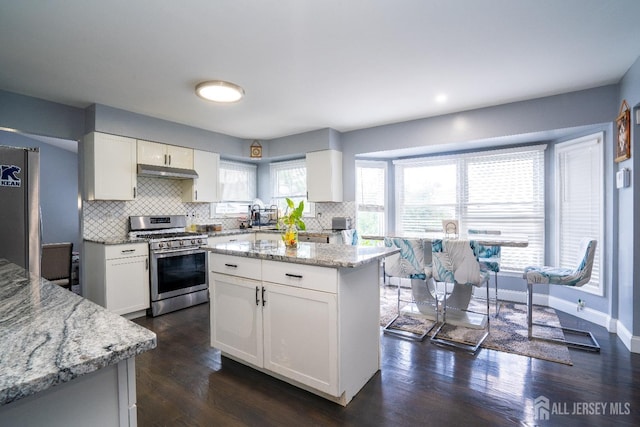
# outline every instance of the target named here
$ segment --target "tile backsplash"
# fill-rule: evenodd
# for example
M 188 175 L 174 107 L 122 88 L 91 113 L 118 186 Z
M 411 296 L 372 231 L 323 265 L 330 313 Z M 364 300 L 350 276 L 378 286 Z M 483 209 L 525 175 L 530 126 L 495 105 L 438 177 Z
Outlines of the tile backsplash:
M 128 216 L 145 215 L 193 215 L 195 219 L 201 221 L 209 218 L 210 207 L 209 203 L 186 203 L 182 201 L 182 185 L 180 180 L 141 177 L 137 177 L 137 198 L 132 201 L 83 201 L 83 239 L 100 239 L 114 237 L 123 237 L 128 235 Z
M 186 203 L 182 201 L 182 185 L 180 180 L 141 177 L 137 177 L 137 198 L 132 201 L 83 201 L 83 238 L 95 240 L 123 237 L 128 236 L 128 216 L 145 215 L 190 215 L 199 223 L 221 223 L 223 230 L 238 228 L 240 221 L 236 218 L 210 218 L 210 203 Z M 355 219 L 355 202 L 346 202 L 342 203 L 315 203 L 315 217 L 303 218 L 308 230 L 331 229 L 331 219 L 335 216 L 345 216 Z

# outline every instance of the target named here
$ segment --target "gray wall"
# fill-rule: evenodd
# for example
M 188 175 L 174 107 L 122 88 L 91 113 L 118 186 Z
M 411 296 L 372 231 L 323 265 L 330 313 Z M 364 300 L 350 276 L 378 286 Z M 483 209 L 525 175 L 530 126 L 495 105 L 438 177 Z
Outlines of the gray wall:
M 64 242 L 73 242 L 75 251 L 80 249 L 80 233 L 78 203 L 78 157 L 76 153 L 53 146 L 16 133 L 0 131 L 0 145 L 7 145 L 21 147 L 36 147 L 40 149 L 40 181 L 41 185 L 40 200 L 42 214 L 43 230 L 42 243 Z
M 616 228 L 615 232 L 619 238 L 617 248 L 617 281 L 619 289 L 619 321 L 635 336 L 640 335 L 640 192 L 634 190 L 640 183 L 640 175 L 636 174 L 640 167 L 640 154 L 637 150 L 640 145 L 640 126 L 636 122 L 634 113 L 632 115 L 632 137 L 631 158 L 616 165 L 616 171 L 624 167 L 631 169 L 631 187 L 625 189 L 617 190 L 617 204 L 618 210 L 615 217 Z M 640 104 L 640 57 L 621 80 L 618 106 L 625 99 L 632 109 Z
M 16 94 L 0 90 L 0 127 L 32 134 L 79 141 L 84 134 L 85 115 L 84 110 L 39 99 Z

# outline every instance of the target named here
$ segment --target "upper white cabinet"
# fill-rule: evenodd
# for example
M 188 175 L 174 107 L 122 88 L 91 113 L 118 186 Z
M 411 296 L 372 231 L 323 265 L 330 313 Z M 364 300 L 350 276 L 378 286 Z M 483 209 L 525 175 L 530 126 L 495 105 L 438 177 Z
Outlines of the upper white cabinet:
M 197 150 L 193 150 L 193 166 L 199 177 L 196 179 L 183 181 L 183 202 L 214 202 L 219 201 L 219 193 L 218 189 L 219 183 L 219 166 L 220 158 L 219 154 L 215 153 Z
M 342 167 L 342 153 L 335 150 L 324 150 L 322 151 L 311 152 L 306 154 L 307 184 L 307 197 L 310 202 L 343 202 Z
M 150 165 L 163 166 L 186 169 L 194 169 L 194 158 L 193 149 L 189 148 L 176 146 L 141 140 L 137 140 L 137 163 Z
M 85 136 L 83 146 L 84 156 L 84 200 L 133 200 L 135 197 L 137 181 L 136 170 L 136 139 L 96 132 L 92 132 Z

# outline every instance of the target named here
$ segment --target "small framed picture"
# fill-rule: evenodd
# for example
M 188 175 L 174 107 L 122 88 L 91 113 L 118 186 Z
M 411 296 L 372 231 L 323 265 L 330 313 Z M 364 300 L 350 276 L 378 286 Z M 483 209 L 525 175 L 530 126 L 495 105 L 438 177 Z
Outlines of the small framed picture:
M 616 131 L 617 129 L 615 140 L 616 147 L 615 152 L 615 162 L 620 162 L 631 157 L 630 135 L 631 131 L 630 126 L 630 110 L 625 100 L 623 102 L 620 113 L 616 120 Z
M 451 237 L 458 236 L 459 232 L 458 227 L 459 225 L 458 220 L 454 219 L 449 219 L 447 220 L 442 220 L 442 224 L 443 232 L 444 232 L 446 236 Z

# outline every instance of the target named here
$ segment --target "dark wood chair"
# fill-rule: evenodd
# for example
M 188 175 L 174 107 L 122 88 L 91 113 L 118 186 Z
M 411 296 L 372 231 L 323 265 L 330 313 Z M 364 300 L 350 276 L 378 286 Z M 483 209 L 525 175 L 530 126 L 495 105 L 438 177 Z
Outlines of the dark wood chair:
M 42 244 L 41 267 L 41 276 L 53 283 L 71 290 L 72 264 L 72 256 L 73 244 L 68 242 L 62 243 Z

